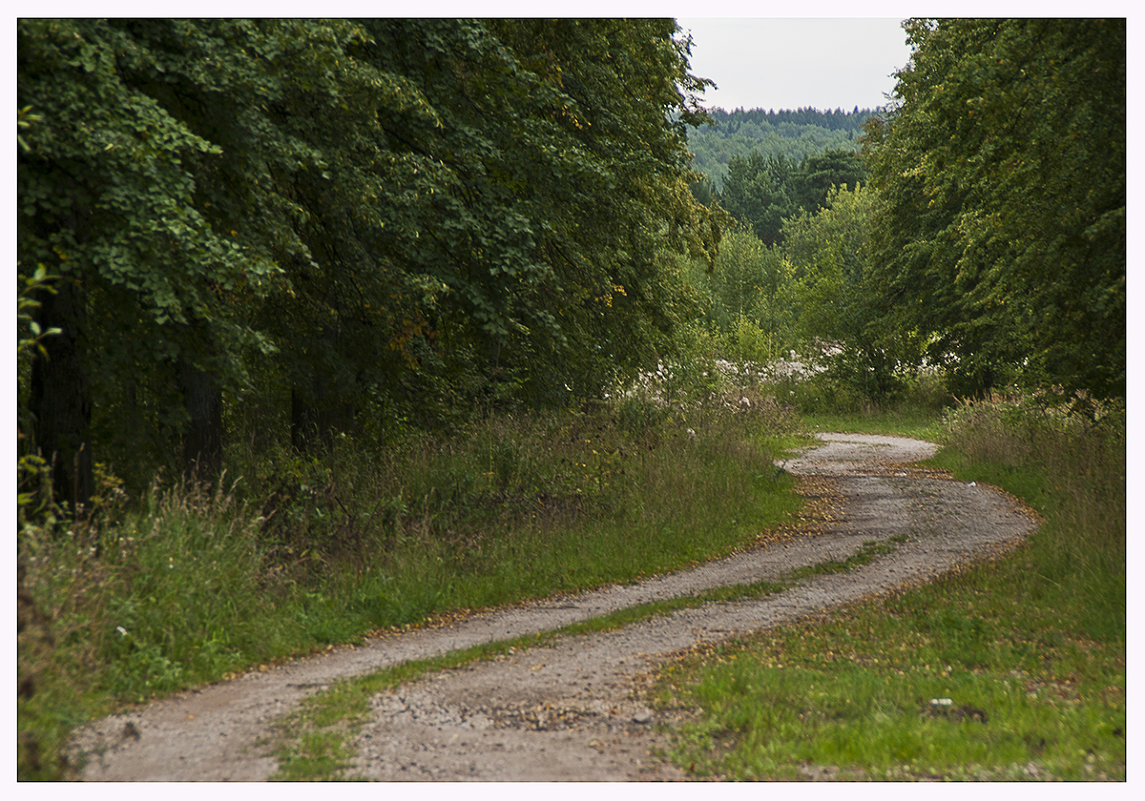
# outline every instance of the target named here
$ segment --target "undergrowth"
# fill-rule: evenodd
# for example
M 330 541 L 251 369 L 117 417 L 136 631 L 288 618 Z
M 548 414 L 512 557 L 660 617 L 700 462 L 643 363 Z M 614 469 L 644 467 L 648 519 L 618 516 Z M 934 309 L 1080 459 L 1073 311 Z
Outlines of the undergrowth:
M 303 457 L 289 451 L 231 455 L 236 477 L 214 490 L 182 485 L 154 488 L 144 498 L 126 499 L 115 476 L 104 469 L 92 516 L 80 522 L 26 508 L 19 531 L 18 774 L 21 779 L 68 779 L 78 767 L 65 746 L 74 727 L 114 709 L 255 666 L 359 639 L 374 630 L 418 622 L 445 612 L 486 607 L 669 571 L 741 548 L 797 507 L 789 479 L 772 465 L 772 452 L 798 425 L 787 409 L 747 389 L 733 397 L 667 407 L 634 397 L 580 411 L 495 416 L 472 422 L 452 435 L 418 435 L 377 450 L 337 437 L 327 458 Z
M 935 374 L 921 373 L 897 380 L 895 391 L 889 396 L 875 400 L 864 396 L 829 374 L 820 374 L 803 381 L 790 381 L 776 389 L 776 394 L 792 404 L 800 413 L 807 427 L 817 431 L 838 431 L 912 437 L 934 442 L 942 436 L 941 420 L 944 410 L 956 405 L 954 399 L 946 390 L 942 378 Z

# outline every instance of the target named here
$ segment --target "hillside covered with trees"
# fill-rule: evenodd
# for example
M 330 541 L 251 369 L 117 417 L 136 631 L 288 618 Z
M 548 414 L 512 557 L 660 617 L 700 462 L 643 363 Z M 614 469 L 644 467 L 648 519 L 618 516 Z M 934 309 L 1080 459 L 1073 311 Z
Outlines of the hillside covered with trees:
M 745 159 L 758 152 L 763 158 L 774 158 L 797 164 L 809 156 L 832 150 L 858 152 L 864 124 L 877 111 L 856 108 L 849 112 L 838 109 L 825 111 L 809 108 L 790 110 L 732 110 L 714 109 L 708 112 L 710 122 L 688 130 L 688 144 L 694 155 L 694 163 L 697 170 L 707 176 L 714 188 L 721 189 L 733 158 Z

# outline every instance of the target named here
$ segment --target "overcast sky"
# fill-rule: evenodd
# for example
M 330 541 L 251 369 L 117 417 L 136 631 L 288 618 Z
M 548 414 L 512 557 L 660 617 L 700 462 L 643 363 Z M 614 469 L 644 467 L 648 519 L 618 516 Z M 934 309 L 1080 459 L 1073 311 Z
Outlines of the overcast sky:
M 705 92 L 705 107 L 784 109 L 812 107 L 824 110 L 836 109 L 873 108 L 884 105 L 895 84 L 892 74 L 908 62 L 910 55 L 900 18 L 824 18 L 802 19 L 772 18 L 677 18 L 679 26 L 693 35 L 692 74 L 714 80 L 719 88 Z

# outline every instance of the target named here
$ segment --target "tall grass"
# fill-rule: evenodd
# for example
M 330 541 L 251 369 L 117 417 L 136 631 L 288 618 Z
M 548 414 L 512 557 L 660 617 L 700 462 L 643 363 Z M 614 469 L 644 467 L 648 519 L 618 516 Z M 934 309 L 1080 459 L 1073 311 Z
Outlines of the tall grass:
M 936 461 L 959 476 L 991 482 L 1029 501 L 1047 520 L 1036 536 L 1038 547 L 1029 550 L 1028 569 L 1020 576 L 1033 601 L 1063 604 L 1077 616 L 1077 624 L 1095 637 L 1125 639 L 1126 549 L 1126 473 L 1125 408 L 1119 403 L 1097 403 L 1085 397 L 1065 398 L 1051 391 L 1028 396 L 996 395 L 984 401 L 958 407 L 946 417 L 948 446 Z
M 745 404 L 731 401 L 668 407 L 636 398 L 586 411 L 495 416 L 472 422 L 450 436 L 417 436 L 373 452 L 343 437 L 323 459 L 283 451 L 243 455 L 241 478 L 212 493 L 195 487 L 156 488 L 133 504 L 109 491 L 92 518 L 82 523 L 49 520 L 23 526 L 19 542 L 21 605 L 18 773 L 22 779 L 68 777 L 65 740 L 73 727 L 124 702 L 142 700 L 265 662 L 361 637 L 374 629 L 412 623 L 453 610 L 477 608 L 660 573 L 740 548 L 794 509 L 796 500 L 772 464 L 771 441 L 798 424 L 784 408 L 758 395 Z
M 291 630 L 285 616 L 271 612 L 278 599 L 298 603 L 297 588 L 275 581 L 275 570 L 261 541 L 260 519 L 234 503 L 233 494 L 182 486 L 164 491 L 154 488 L 137 506 L 110 520 L 97 518 L 81 523 L 60 521 L 54 526 L 25 526 L 19 541 L 20 598 L 18 727 L 21 741 L 21 775 L 25 778 L 57 777 L 65 766 L 62 747 L 70 727 L 92 715 L 108 710 L 115 701 L 134 701 L 214 678 L 246 665 L 252 656 L 271 659 L 307 645 L 305 634 Z
M 696 773 L 742 779 L 851 779 L 1124 780 L 1126 767 L 1125 424 L 1123 408 L 1043 394 L 1030 397 L 997 397 L 953 409 L 944 419 L 945 444 L 935 461 L 964 481 L 993 482 L 1036 507 L 1045 520 L 1024 545 L 1005 558 L 960 571 L 932 584 L 847 607 L 816 620 L 778 629 L 667 668 L 660 677 L 660 703 L 704 709 L 679 735 L 671 757 Z

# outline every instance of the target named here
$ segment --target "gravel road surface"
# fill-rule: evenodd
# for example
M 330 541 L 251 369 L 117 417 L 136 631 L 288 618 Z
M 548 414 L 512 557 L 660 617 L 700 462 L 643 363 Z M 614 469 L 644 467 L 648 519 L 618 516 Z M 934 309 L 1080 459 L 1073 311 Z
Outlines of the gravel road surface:
M 652 756 L 664 744 L 663 721 L 642 702 L 641 684 L 656 667 L 684 649 L 776 625 L 843 603 L 930 578 L 1013 545 L 1033 530 L 1033 518 L 1009 497 L 988 487 L 964 484 L 910 464 L 933 454 L 934 445 L 910 439 L 872 435 L 820 434 L 821 445 L 784 464 L 831 513 L 780 541 L 672 575 L 473 615 L 445 625 L 395 634 L 191 691 L 91 724 L 76 735 L 75 750 L 89 755 L 83 778 L 90 781 L 264 781 L 277 769 L 264 742 L 274 722 L 306 696 L 344 678 L 486 642 L 547 631 L 641 603 L 700 592 L 708 588 L 777 578 L 797 567 L 850 557 L 866 542 L 906 536 L 894 551 L 858 569 L 805 580 L 788 591 L 761 600 L 706 605 L 600 634 L 561 637 L 549 645 L 431 675 L 373 698 L 373 715 L 356 740 L 357 757 L 347 776 L 382 781 L 639 781 L 683 779 L 682 772 Z

